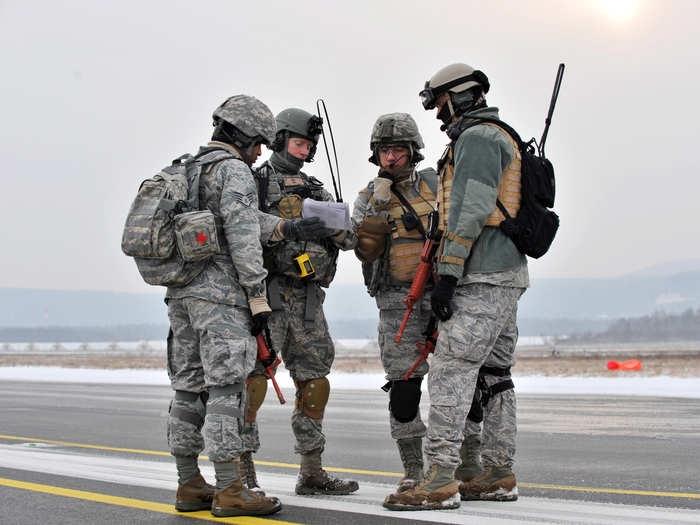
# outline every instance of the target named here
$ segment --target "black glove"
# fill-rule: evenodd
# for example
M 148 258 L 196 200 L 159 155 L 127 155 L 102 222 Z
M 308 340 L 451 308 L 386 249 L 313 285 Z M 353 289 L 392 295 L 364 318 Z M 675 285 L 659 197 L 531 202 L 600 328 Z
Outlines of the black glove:
M 431 297 L 431 308 L 435 316 L 441 321 L 446 321 L 450 319 L 454 313 L 450 303 L 454 295 L 457 282 L 457 278 L 453 276 L 439 276 L 438 282 L 433 289 Z
M 256 314 L 252 316 L 252 320 L 251 333 L 256 338 L 261 332 L 267 328 L 267 321 L 271 314 L 272 313 L 268 311 L 264 311 Z
M 301 241 L 316 240 L 330 236 L 334 230 L 325 227 L 320 218 L 316 217 L 302 218 L 290 220 L 285 220 L 282 230 L 285 239 Z

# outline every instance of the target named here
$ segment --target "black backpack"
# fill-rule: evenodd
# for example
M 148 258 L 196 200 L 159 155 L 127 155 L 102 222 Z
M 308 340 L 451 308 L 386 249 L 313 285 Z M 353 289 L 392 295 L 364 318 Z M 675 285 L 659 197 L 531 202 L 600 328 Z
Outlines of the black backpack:
M 511 238 L 518 249 L 523 253 L 533 258 L 538 258 L 545 254 L 553 241 L 559 226 L 559 216 L 549 208 L 554 207 L 555 193 L 555 180 L 553 166 L 535 147 L 533 138 L 525 144 L 513 128 L 501 120 L 483 117 L 478 117 L 466 125 L 461 131 L 484 122 L 493 123 L 508 133 L 519 147 L 521 155 L 521 203 L 517 216 L 512 219 L 499 199 L 496 204 L 505 217 L 500 226 L 504 233 Z

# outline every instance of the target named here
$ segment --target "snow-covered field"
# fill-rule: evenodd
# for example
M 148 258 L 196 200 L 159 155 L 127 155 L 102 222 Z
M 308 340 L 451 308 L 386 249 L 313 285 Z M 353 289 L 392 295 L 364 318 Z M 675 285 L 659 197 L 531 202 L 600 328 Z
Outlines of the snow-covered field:
M 700 398 L 700 378 L 689 378 L 664 376 L 650 377 L 570 377 L 515 376 L 517 392 L 525 394 L 594 394 L 623 396 L 631 395 Z M 59 382 L 134 384 L 153 385 L 169 385 L 168 377 L 164 370 L 124 369 L 112 370 L 48 367 L 0 367 L 0 380 Z M 343 373 L 333 372 L 329 377 L 332 387 L 342 389 L 378 389 L 385 381 L 383 374 L 351 373 Z M 280 387 L 293 388 L 293 383 L 286 370 L 280 370 L 277 376 Z M 426 390 L 426 382 L 422 387 Z

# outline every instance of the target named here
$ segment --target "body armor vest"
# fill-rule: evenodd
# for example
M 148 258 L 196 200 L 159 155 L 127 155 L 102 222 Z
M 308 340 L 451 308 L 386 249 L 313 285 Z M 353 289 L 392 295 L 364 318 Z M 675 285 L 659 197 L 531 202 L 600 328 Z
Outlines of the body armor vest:
M 388 209 L 390 216 L 390 222 L 392 226 L 391 243 L 389 255 L 389 271 L 393 280 L 403 283 L 411 283 L 414 277 L 420 261 L 420 257 L 425 240 L 419 228 L 406 229 L 401 217 L 408 211 L 402 204 L 393 192 Z M 429 188 L 425 181 L 421 179 L 418 188 L 420 194 L 410 198 L 404 196 L 419 217 L 425 232 L 428 227 L 428 217 L 433 208 L 430 203 L 435 201 L 435 195 Z
M 521 196 L 521 153 L 518 146 L 510 135 L 504 133 L 513 147 L 514 157 L 504 171 L 498 190 L 498 198 L 504 206 L 512 218 L 516 217 L 520 208 Z M 437 198 L 439 214 L 440 230 L 446 233 L 449 214 L 450 201 L 449 197 L 454 176 L 454 141 L 448 145 L 441 160 L 442 167 L 439 172 Z M 485 226 L 498 227 L 505 218 L 497 205 L 486 221 Z M 481 123 L 499 129 L 497 125 L 489 123 Z
M 323 186 L 321 182 L 300 172 L 295 174 L 278 172 L 267 162 L 255 172 L 256 182 L 264 187 L 260 194 L 260 207 L 264 212 L 289 219 L 301 217 L 301 208 L 296 204 L 305 198 L 324 201 Z M 270 276 L 279 275 L 300 279 L 298 267 L 293 259 L 303 253 L 308 254 L 315 273 L 307 279 L 318 282 L 323 286 L 328 286 L 334 278 L 339 250 L 330 239 L 323 239 L 319 242 L 313 241 L 297 241 L 285 240 L 270 247 L 264 247 L 264 265 Z

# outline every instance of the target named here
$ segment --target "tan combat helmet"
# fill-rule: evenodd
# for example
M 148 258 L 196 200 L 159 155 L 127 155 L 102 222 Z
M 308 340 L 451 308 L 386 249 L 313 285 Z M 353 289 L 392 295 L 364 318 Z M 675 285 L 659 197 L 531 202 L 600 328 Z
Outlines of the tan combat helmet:
M 476 70 L 471 66 L 461 63 L 455 63 L 444 67 L 437 72 L 426 82 L 423 90 L 419 93 L 423 106 L 427 110 L 434 109 L 437 98 L 443 93 L 447 91 L 454 93 L 460 93 L 477 86 L 480 86 L 484 94 L 489 91 L 490 85 L 487 77 L 481 70 Z
M 401 143 L 407 144 L 412 154 L 410 163 L 414 165 L 421 161 L 425 157 L 418 151 L 424 148 L 424 143 L 415 121 L 409 113 L 391 113 L 382 115 L 378 117 L 373 127 L 370 140 L 370 148 L 374 154 L 368 159 L 371 162 L 378 165 L 378 146 L 382 144 Z

